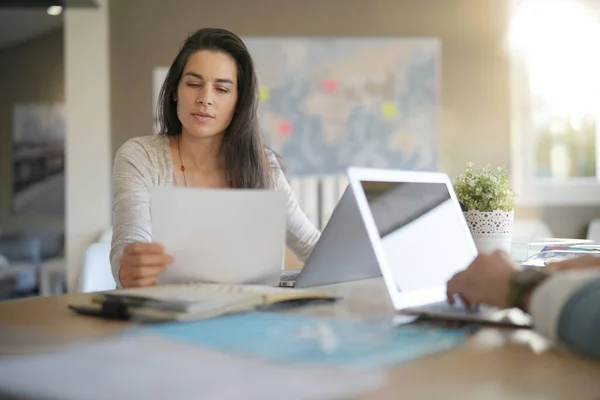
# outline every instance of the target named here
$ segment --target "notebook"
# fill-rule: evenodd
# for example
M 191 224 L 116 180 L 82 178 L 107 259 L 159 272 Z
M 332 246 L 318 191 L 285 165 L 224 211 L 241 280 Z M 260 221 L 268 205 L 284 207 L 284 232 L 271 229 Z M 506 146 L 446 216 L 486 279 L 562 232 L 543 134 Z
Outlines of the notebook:
M 258 285 L 246 285 L 203 283 L 178 285 L 162 285 L 144 288 L 122 289 L 94 294 L 85 299 L 83 303 L 69 303 L 69 308 L 78 313 L 113 319 L 123 319 L 144 322 L 185 321 L 211 318 L 228 314 L 245 312 L 255 310 L 271 310 L 283 307 L 302 305 L 319 301 L 333 301 L 337 299 L 323 292 L 303 290 L 294 290 Z

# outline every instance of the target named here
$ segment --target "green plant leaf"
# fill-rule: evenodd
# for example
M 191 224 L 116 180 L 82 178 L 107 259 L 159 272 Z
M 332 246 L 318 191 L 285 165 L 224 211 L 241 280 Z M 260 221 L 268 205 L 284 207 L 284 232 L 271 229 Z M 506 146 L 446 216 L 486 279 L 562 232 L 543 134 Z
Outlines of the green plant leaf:
M 459 203 L 464 211 L 481 211 L 486 212 L 498 210 L 505 211 L 510 211 L 514 210 L 514 204 L 516 193 L 510 185 L 510 181 L 507 169 L 503 166 L 492 170 L 491 166 L 487 165 L 482 168 L 475 168 L 471 162 L 465 165 L 464 172 L 455 179 L 454 183 L 454 187 Z

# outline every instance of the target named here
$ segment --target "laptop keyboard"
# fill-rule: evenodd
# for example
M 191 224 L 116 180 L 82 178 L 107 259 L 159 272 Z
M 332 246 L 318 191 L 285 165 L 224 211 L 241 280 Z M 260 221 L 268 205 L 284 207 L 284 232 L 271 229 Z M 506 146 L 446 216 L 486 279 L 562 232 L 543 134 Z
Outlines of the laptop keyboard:
M 420 310 L 427 312 L 435 313 L 439 313 L 459 315 L 466 315 L 479 314 L 497 311 L 497 309 L 493 307 L 484 305 L 480 305 L 476 308 L 472 309 L 468 309 L 461 304 L 450 305 L 447 301 L 439 301 L 441 302 L 432 303 L 416 307 L 411 307 L 411 309 Z

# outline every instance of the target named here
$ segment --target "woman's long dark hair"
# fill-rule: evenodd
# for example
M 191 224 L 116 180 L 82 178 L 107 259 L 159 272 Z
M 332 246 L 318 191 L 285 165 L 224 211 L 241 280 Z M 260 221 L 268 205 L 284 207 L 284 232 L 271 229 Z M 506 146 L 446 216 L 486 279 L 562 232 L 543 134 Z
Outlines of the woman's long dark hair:
M 259 128 L 258 115 L 259 89 L 253 61 L 243 41 L 236 35 L 224 29 L 206 28 L 195 32 L 187 38 L 170 67 L 160 92 L 158 102 L 158 114 L 160 127 L 159 134 L 170 136 L 181 135 L 182 125 L 177 115 L 177 106 L 175 100 L 179 83 L 185 67 L 190 56 L 201 50 L 217 51 L 230 55 L 237 63 L 238 97 L 233 117 L 225 132 L 222 149 L 224 155 L 227 178 L 236 188 L 270 188 L 274 186 L 273 167 L 268 155 L 271 151 L 264 146 Z

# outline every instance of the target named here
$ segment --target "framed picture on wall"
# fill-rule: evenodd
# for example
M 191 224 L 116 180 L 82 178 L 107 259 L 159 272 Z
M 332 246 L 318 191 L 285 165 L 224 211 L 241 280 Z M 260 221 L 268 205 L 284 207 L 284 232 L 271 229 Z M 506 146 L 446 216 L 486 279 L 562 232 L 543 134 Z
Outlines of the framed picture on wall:
M 12 210 L 14 215 L 50 215 L 59 216 L 65 214 L 65 138 L 66 130 L 64 104 L 60 103 L 16 103 L 13 110 L 13 183 Z
M 435 38 L 336 38 L 292 37 L 243 37 L 254 60 L 260 85 L 259 121 L 266 143 L 284 159 L 289 176 L 327 176 L 343 174 L 348 166 L 355 166 L 418 170 L 435 170 L 439 167 L 437 150 L 441 55 L 441 42 Z M 155 134 L 158 130 L 157 106 L 159 93 L 168 71 L 168 66 L 157 66 L 153 72 L 153 118 Z

